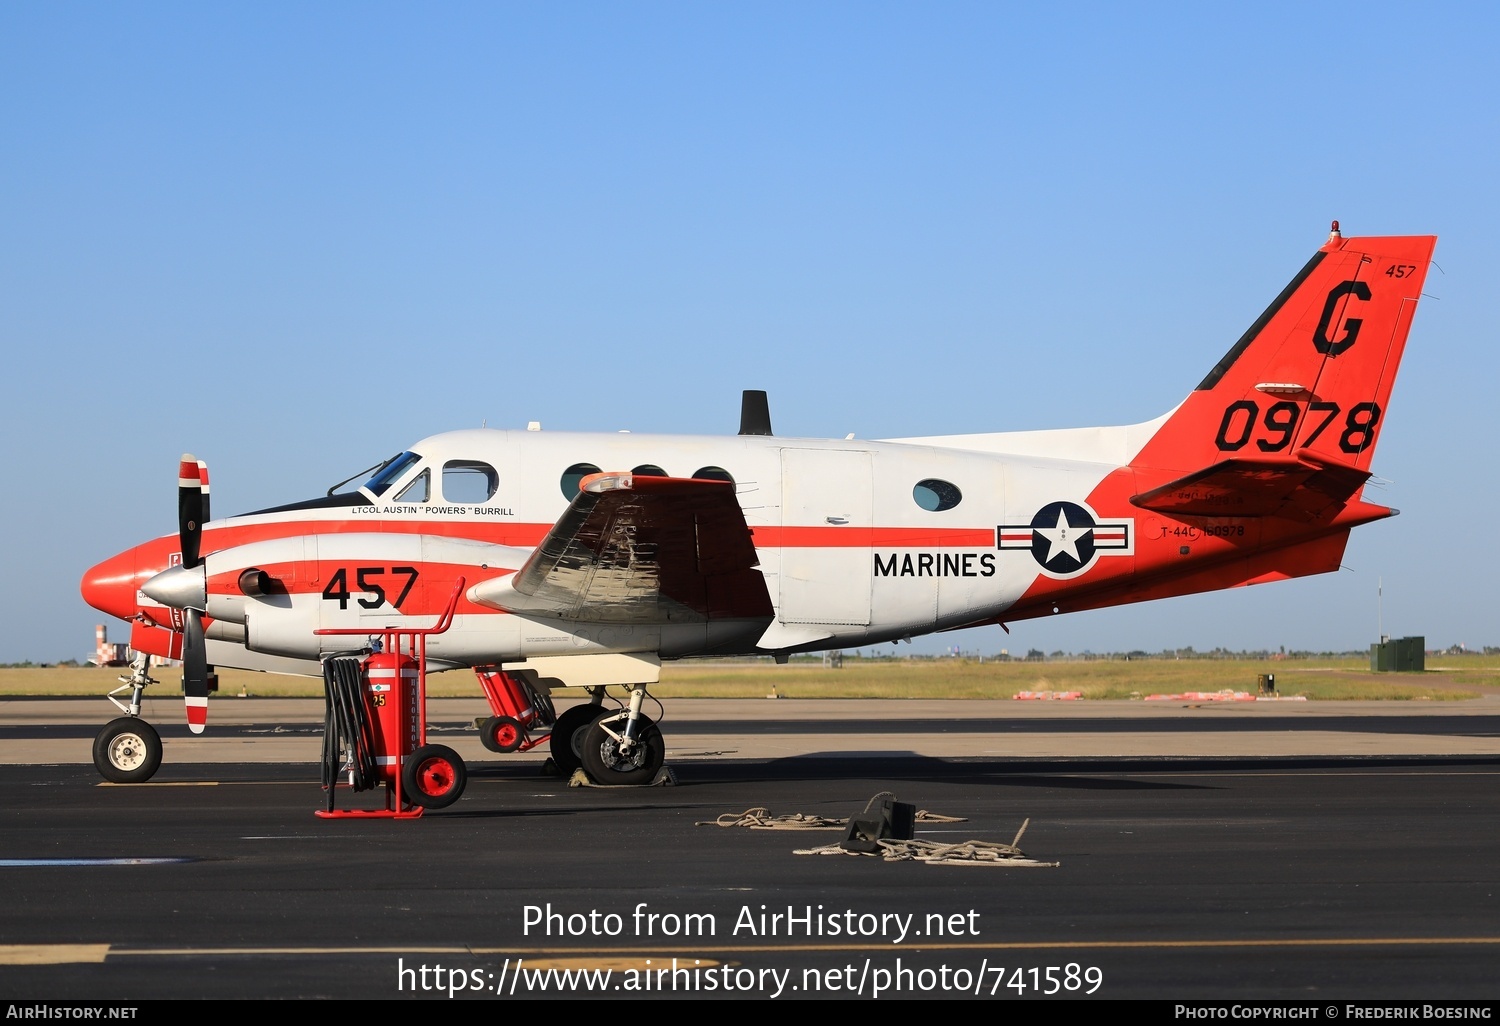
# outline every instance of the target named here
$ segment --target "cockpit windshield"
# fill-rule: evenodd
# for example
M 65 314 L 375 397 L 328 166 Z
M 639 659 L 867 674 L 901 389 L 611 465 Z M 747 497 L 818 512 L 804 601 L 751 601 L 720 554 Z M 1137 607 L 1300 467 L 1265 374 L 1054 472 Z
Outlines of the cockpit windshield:
M 373 495 L 380 496 L 413 465 L 421 460 L 421 456 L 408 450 L 394 457 L 378 470 L 363 486 Z

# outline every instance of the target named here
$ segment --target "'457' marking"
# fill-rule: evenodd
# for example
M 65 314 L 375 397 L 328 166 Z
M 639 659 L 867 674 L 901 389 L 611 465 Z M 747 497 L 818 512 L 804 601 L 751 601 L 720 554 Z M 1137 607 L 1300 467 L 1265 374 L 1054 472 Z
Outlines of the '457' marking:
M 1291 444 L 1303 409 L 1298 402 L 1284 401 L 1273 403 L 1262 417 L 1258 403 L 1249 399 L 1233 402 L 1226 407 L 1215 441 L 1221 451 L 1238 451 L 1254 439 L 1258 449 L 1266 453 L 1283 451 Z M 1358 454 L 1372 445 L 1382 410 L 1377 402 L 1362 402 L 1351 406 L 1345 415 L 1338 441 L 1339 448 L 1345 453 Z M 1310 447 L 1343 412 L 1339 404 L 1331 402 L 1311 402 L 1306 405 L 1312 431 L 1300 443 L 1300 447 Z
M 376 578 L 389 574 L 397 578 L 405 577 L 405 581 L 391 605 L 399 609 L 419 576 L 416 568 L 409 566 L 396 566 L 388 569 L 381 567 L 357 567 L 352 570 L 356 582 L 355 594 L 362 592 L 374 597 L 370 598 L 359 597 L 354 600 L 365 609 L 377 609 L 387 601 L 387 590 Z M 322 593 L 323 599 L 338 602 L 341 610 L 347 609 L 351 594 L 348 582 L 349 570 L 341 567 L 335 571 Z

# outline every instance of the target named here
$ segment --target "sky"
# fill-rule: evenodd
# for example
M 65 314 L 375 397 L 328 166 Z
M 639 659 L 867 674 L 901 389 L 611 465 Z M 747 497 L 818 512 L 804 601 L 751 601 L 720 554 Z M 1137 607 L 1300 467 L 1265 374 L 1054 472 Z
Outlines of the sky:
M 1144 422 L 1185 397 L 1341 220 L 1345 234 L 1438 234 L 1436 258 L 1385 421 L 1370 496 L 1403 514 L 1354 532 L 1340 572 L 1322 577 L 942 636 L 913 650 L 1356 649 L 1385 634 L 1425 634 L 1430 646 L 1500 644 L 1492 596 L 1500 539 L 1487 522 L 1500 502 L 1494 456 L 1500 359 L 1486 305 L 1496 297 L 1500 7 L 1481 5 L 860 3 L 15 3 L 0 5 L 0 337 L 8 363 L 4 425 L 16 501 L 0 505 L 0 662 L 85 658 L 99 617 L 77 594 L 87 566 L 175 526 L 176 458 L 187 450 L 209 461 L 218 515 L 306 498 L 436 431 L 476 426 L 733 434 L 742 388 L 766 388 L 779 436 L 874 438 Z

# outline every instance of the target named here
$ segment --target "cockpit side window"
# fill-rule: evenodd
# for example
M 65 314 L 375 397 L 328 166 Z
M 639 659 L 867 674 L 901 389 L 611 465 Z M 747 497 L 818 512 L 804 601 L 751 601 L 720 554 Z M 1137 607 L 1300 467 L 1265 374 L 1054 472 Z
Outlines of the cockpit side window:
M 442 498 L 449 503 L 470 504 L 483 504 L 493 497 L 498 487 L 498 476 L 494 468 L 485 462 L 466 460 L 451 460 L 444 463 L 442 473 Z
M 420 455 L 408 451 L 400 454 L 389 461 L 366 482 L 364 487 L 376 496 L 383 496 L 393 483 L 402 477 L 406 471 L 421 459 Z
M 430 471 L 425 469 L 397 495 L 395 502 L 408 504 L 425 503 L 429 500 L 430 490 Z

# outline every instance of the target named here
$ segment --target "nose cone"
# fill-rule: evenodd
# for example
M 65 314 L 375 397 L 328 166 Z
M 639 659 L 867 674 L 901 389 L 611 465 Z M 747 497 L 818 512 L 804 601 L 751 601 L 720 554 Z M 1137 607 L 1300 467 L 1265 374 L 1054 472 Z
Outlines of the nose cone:
M 82 579 L 80 587 L 83 598 L 90 606 L 121 619 L 131 619 L 138 612 L 137 593 L 141 580 L 137 573 L 136 550 L 132 549 L 105 560 L 88 570 Z
M 206 603 L 206 573 L 204 567 L 189 568 L 179 565 L 167 569 L 155 575 L 142 586 L 143 593 L 149 598 L 169 608 L 204 610 Z

